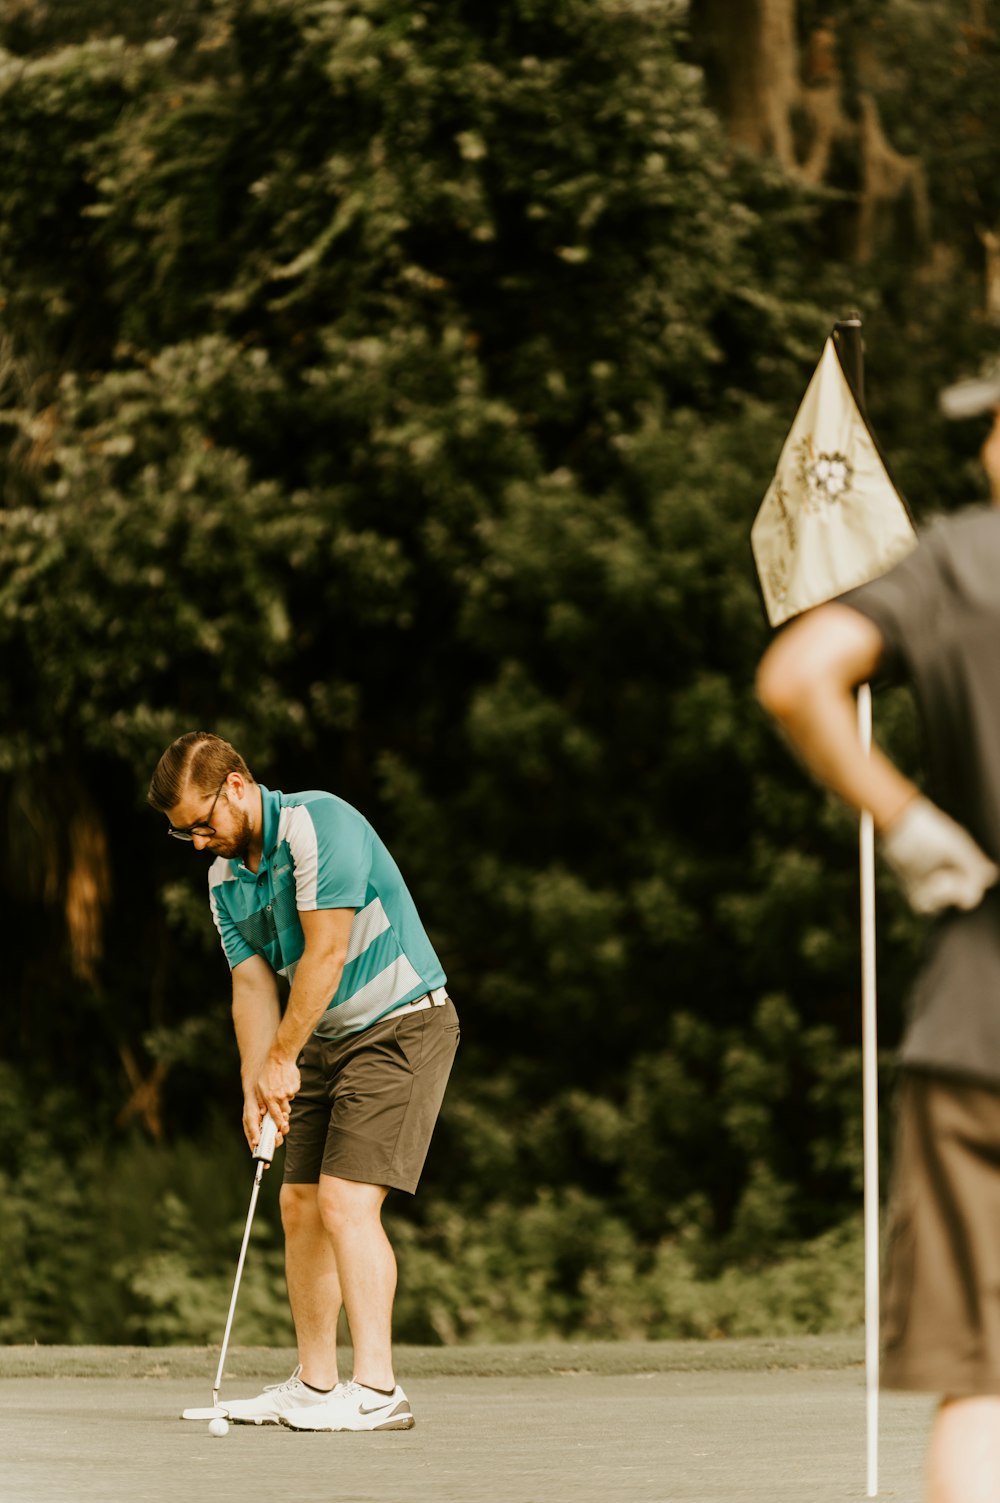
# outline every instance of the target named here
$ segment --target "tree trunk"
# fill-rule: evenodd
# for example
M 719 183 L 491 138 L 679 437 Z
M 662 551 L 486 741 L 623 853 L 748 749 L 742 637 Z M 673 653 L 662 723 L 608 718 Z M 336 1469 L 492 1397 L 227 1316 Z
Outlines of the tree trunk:
M 720 115 L 733 142 L 760 155 L 774 155 L 789 171 L 796 165 L 791 120 L 799 89 L 799 69 L 796 30 L 796 0 L 750 0 L 735 7 L 727 0 L 692 0 L 691 20 L 697 54 L 705 70 L 710 100 Z
M 906 197 L 912 206 L 911 229 L 918 243 L 926 242 L 929 232 L 928 196 L 921 162 L 895 152 L 882 129 L 875 90 L 878 67 L 862 39 L 863 54 L 853 58 L 858 101 L 851 114 L 845 107 L 845 85 L 834 18 L 820 20 L 800 49 L 797 25 L 797 0 L 752 0 L 735 7 L 726 0 L 691 0 L 691 23 L 695 54 L 705 70 L 707 93 L 734 144 L 760 155 L 774 157 L 786 171 L 813 186 L 830 182 L 838 143 L 855 160 L 858 191 L 854 254 L 861 261 L 874 255 L 885 224 L 892 225 L 895 206 Z

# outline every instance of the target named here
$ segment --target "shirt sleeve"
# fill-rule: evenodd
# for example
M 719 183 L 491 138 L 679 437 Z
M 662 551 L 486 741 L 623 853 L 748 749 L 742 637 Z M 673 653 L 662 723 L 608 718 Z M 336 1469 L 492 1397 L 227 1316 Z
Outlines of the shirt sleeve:
M 839 597 L 839 601 L 867 617 L 878 628 L 884 643 L 882 674 L 893 680 L 908 674 L 923 642 L 934 634 L 941 602 L 941 568 L 934 536 L 929 534 L 921 540 L 911 552 L 884 575 Z
M 219 933 L 224 951 L 231 970 L 244 961 L 258 953 L 244 938 L 227 909 L 224 898 L 224 884 L 213 884 L 211 870 L 209 875 L 210 895 L 210 903 L 214 922 Z
M 287 837 L 295 868 L 296 906 L 299 911 L 340 908 L 360 909 L 365 903 L 372 863 L 372 831 L 366 820 L 356 811 L 330 797 L 296 807 L 288 824 Z

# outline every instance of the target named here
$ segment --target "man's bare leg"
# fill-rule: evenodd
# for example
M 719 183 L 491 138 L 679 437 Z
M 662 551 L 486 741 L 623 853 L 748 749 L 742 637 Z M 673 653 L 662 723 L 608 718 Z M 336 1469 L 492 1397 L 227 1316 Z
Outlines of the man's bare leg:
M 320 1178 L 319 1209 L 333 1249 L 354 1349 L 354 1377 L 360 1382 L 378 1389 L 392 1390 L 395 1382 L 391 1346 L 391 1319 L 396 1286 L 396 1261 L 381 1221 L 382 1206 L 387 1193 L 386 1187 L 345 1180 L 324 1174 Z
M 977 1396 L 943 1401 L 936 1414 L 932 1430 L 927 1463 L 927 1503 L 1000 1503 L 1000 1397 Z
M 338 1320 L 342 1302 L 341 1286 L 334 1248 L 324 1226 L 319 1206 L 318 1185 L 285 1184 L 279 1194 L 285 1238 L 285 1256 L 287 1287 L 296 1334 L 302 1381 L 319 1390 L 333 1389 L 338 1380 L 336 1345 Z

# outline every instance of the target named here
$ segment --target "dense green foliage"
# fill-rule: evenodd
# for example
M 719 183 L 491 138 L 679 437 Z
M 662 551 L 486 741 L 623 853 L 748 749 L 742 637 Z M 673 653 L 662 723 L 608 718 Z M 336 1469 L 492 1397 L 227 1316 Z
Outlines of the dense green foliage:
M 164 16 L 110 0 L 13 7 L 0 33 L 0 812 L 9 966 L 3 1110 L 26 1150 L 4 1173 L 3 1265 L 21 1270 L 0 1298 L 0 1340 L 207 1339 L 216 1333 L 246 1193 L 225 968 L 207 915 L 203 866 L 142 807 L 150 770 L 172 736 L 200 725 L 232 738 L 268 786 L 332 788 L 370 814 L 398 858 L 444 961 L 463 1020 L 463 1048 L 420 1198 L 393 1208 L 403 1263 L 399 1334 L 428 1341 L 579 1333 L 667 1335 L 844 1324 L 860 1316 L 855 1219 L 861 1177 L 854 830 L 795 770 L 754 704 L 752 670 L 766 642 L 747 534 L 811 366 L 834 319 L 857 304 L 868 327 L 870 408 L 916 510 L 967 499 L 975 444 L 934 417 L 934 390 L 982 349 L 973 225 L 997 163 L 967 121 L 991 78 L 989 48 L 957 75 L 937 67 L 920 119 L 948 221 L 934 229 L 940 268 L 901 253 L 859 268 L 829 256 L 829 225 L 846 195 L 804 188 L 730 149 L 687 56 L 682 6 L 509 0 L 486 11 L 451 0 L 188 0 Z M 272 1196 L 240 1315 L 243 1339 L 286 1340 Z M 914 930 L 891 891 L 883 908 L 883 1029 L 895 1033 Z M 912 32 L 893 31 L 886 109 L 958 11 L 938 3 Z M 165 1141 L 146 1143 L 121 1060 L 162 1073 Z M 908 705 L 887 696 L 879 722 L 904 758 L 913 759 Z M 959 151 L 971 204 L 964 212 L 947 151 Z

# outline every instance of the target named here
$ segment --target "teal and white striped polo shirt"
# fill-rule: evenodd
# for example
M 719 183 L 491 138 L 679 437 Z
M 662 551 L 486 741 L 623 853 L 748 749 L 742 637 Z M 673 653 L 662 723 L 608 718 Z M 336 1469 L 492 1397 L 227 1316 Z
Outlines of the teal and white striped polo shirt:
M 445 974 L 425 932 L 412 899 L 393 858 L 366 818 L 343 800 L 322 790 L 287 794 L 260 786 L 263 811 L 263 855 L 256 874 L 237 860 L 218 858 L 209 870 L 211 908 L 231 970 L 253 955 L 262 955 L 276 972 L 291 980 L 305 944 L 298 912 L 340 908 L 356 909 L 342 979 L 315 1032 L 330 1039 L 359 1032 L 398 1007 L 445 983 Z

